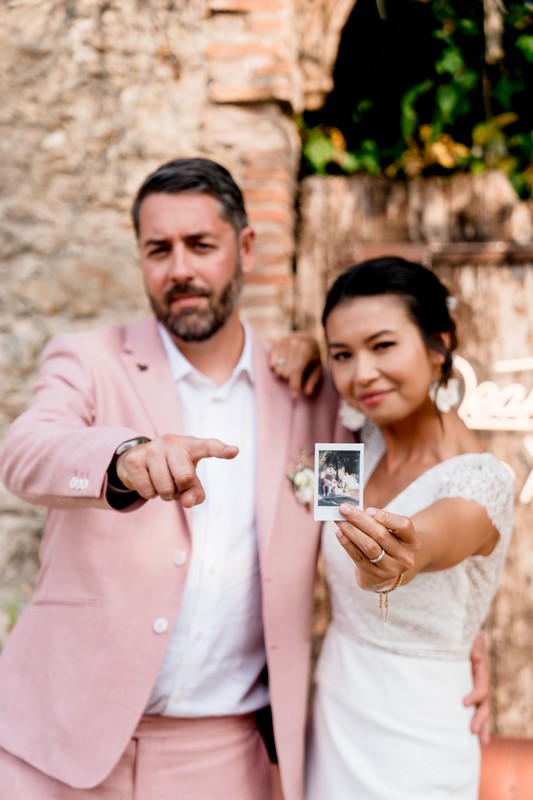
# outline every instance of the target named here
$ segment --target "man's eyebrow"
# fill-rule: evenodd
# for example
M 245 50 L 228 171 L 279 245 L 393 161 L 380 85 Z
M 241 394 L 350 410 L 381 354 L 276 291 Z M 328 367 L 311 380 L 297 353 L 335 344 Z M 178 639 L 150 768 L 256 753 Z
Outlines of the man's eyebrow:
M 208 231 L 204 232 L 205 231 L 198 231 L 200 232 L 192 233 L 188 234 L 185 238 L 188 239 L 211 238 L 216 238 L 216 235 L 213 233 Z
M 207 231 L 198 231 L 186 235 L 184 240 L 195 240 L 209 238 L 216 238 L 215 234 L 211 232 Z M 165 236 L 159 236 L 161 237 L 154 236 L 142 243 L 145 246 L 149 245 L 165 243 L 169 241 L 169 238 Z
M 158 245 L 164 243 L 168 241 L 165 237 L 162 237 L 158 238 L 152 238 L 142 242 L 142 246 L 147 247 L 145 246 Z

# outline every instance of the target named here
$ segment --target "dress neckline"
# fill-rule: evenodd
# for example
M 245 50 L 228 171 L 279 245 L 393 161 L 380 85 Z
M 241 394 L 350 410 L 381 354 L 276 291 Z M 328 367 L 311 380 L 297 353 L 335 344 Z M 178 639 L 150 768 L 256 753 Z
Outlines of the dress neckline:
M 400 498 L 425 478 L 435 472 L 455 461 L 463 459 L 486 457 L 495 458 L 490 452 L 482 451 L 483 452 L 462 453 L 444 460 L 430 467 L 415 478 L 387 502 L 383 508 L 387 509 Z M 383 438 L 378 427 L 372 427 L 370 434 L 370 439 L 377 435 L 379 444 L 376 459 L 372 465 L 366 477 L 366 483 L 369 480 L 386 452 Z

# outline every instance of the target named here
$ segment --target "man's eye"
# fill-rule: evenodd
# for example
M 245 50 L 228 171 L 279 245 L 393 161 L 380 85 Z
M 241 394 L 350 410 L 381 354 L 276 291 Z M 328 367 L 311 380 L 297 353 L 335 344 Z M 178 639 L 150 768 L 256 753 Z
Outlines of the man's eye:
M 155 256 L 168 253 L 169 249 L 167 246 L 162 245 L 150 249 L 148 252 L 149 257 L 150 256 Z

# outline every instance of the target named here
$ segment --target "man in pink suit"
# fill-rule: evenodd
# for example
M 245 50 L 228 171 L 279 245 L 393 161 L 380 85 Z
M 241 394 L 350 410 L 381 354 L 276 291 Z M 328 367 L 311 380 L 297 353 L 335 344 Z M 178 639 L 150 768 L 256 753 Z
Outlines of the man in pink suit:
M 294 397 L 269 369 L 267 351 L 238 313 L 242 277 L 252 271 L 254 235 L 248 223 L 240 191 L 225 168 L 207 159 L 181 159 L 162 166 L 143 183 L 132 210 L 144 280 L 154 314 L 143 322 L 56 337 L 46 346 L 33 400 L 7 433 L 1 463 L 1 475 L 9 490 L 31 503 L 47 506 L 49 513 L 41 549 L 42 568 L 32 601 L 17 623 L 0 658 L 0 800 L 269 800 L 272 791 L 269 759 L 276 745 L 285 800 L 301 800 L 312 598 L 319 530 L 306 506 L 298 502 L 287 475 L 312 456 L 315 441 L 332 440 L 337 400 L 327 380 L 316 398 Z M 271 707 L 273 736 L 267 735 Z
M 262 800 L 270 797 L 270 769 L 266 750 L 255 721 L 268 717 L 270 703 L 286 800 L 301 798 L 312 591 L 319 530 L 306 506 L 298 503 L 287 475 L 313 453 L 314 440 L 331 440 L 337 401 L 329 384 L 313 400 L 294 397 L 268 367 L 268 352 L 239 314 L 237 305 L 243 278 L 253 267 L 254 234 L 247 221 L 241 193 L 226 169 L 206 159 L 185 159 L 162 166 L 141 187 L 133 211 L 144 281 L 154 314 L 143 322 L 56 337 L 46 347 L 32 403 L 10 428 L 4 444 L 1 468 L 6 487 L 27 501 L 50 509 L 41 551 L 42 568 L 32 601 L 10 635 L 0 660 L 0 800 L 42 800 L 50 798 L 208 798 L 212 800 Z

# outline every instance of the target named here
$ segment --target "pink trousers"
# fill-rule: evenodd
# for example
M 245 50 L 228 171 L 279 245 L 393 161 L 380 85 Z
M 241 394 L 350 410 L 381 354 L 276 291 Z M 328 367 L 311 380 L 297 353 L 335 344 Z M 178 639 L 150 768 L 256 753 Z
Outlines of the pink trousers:
M 5 751 L 0 750 L 0 800 L 270 800 L 272 796 L 270 765 L 263 741 L 256 728 L 254 715 L 217 718 L 177 719 L 154 716 L 144 717 L 140 722 L 124 754 L 109 776 L 99 786 L 88 789 L 75 789 L 57 781 L 38 771 Z

